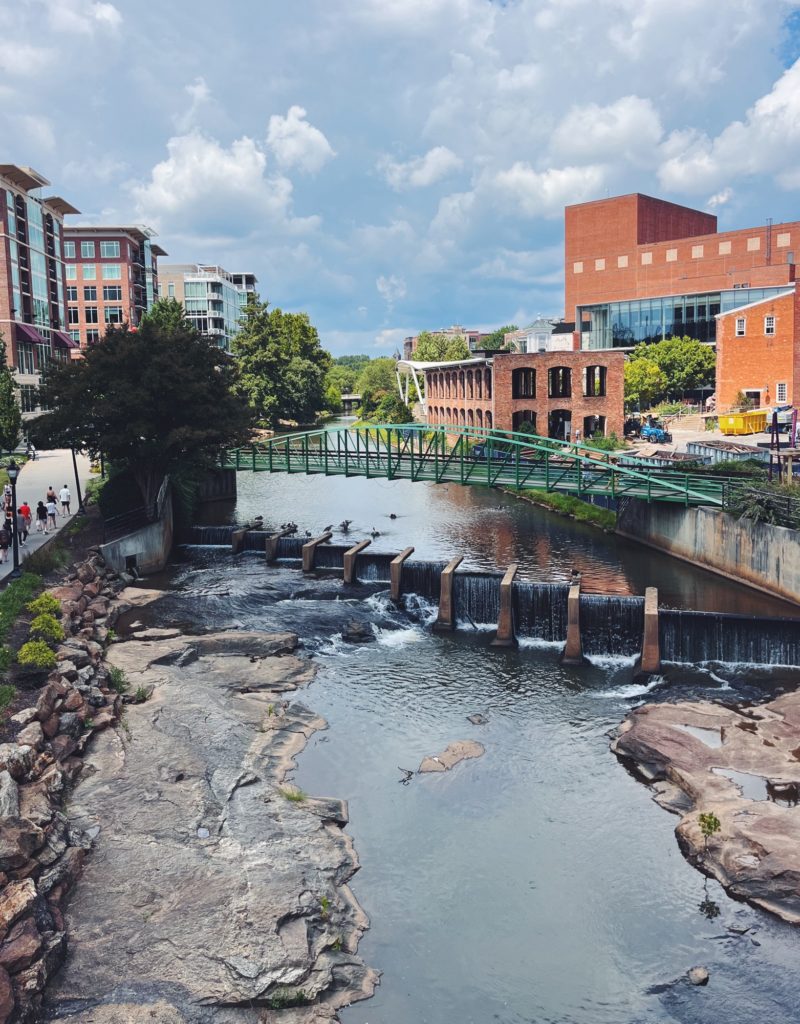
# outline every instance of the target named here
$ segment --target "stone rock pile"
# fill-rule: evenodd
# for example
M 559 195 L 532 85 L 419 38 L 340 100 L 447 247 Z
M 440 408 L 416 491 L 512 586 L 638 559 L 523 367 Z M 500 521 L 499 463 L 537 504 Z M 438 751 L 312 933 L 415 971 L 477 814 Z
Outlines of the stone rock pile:
M 13 741 L 0 744 L 0 1024 L 36 1020 L 44 987 L 65 957 L 66 937 L 62 907 L 80 872 L 94 837 L 71 827 L 63 810 L 65 797 L 83 767 L 82 756 L 92 735 L 118 721 L 121 697 L 109 687 L 110 677 L 103 663 L 104 642 L 122 607 L 116 598 L 124 583 L 106 567 L 99 553 L 94 553 L 68 575 L 63 584 L 48 591 L 61 602 L 65 640 L 56 648 L 57 666 L 48 676 L 35 704 L 11 717 Z

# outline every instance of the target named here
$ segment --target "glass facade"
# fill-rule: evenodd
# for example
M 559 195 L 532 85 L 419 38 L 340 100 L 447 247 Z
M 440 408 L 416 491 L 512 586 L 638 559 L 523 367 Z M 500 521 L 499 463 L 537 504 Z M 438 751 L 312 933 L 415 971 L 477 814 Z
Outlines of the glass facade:
M 608 303 L 579 307 L 578 320 L 581 332 L 581 349 L 630 348 L 642 342 L 649 343 L 659 341 L 667 337 L 688 335 L 701 341 L 712 343 L 716 341 L 716 315 L 777 294 L 787 289 L 783 287 L 734 289 L 721 292 L 691 295 L 682 295 Z
M 240 314 L 239 293 L 232 281 L 220 273 L 209 272 L 205 274 L 201 273 L 186 275 L 184 286 L 184 305 L 186 314 L 200 333 L 210 337 L 222 348 L 229 349 L 231 341 L 238 329 Z

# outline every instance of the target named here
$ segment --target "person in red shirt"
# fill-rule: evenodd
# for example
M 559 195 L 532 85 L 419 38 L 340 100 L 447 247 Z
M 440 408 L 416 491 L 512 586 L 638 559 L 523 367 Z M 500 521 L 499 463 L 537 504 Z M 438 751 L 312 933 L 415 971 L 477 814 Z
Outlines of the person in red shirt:
M 30 507 L 25 500 L 18 509 L 18 513 L 26 519 L 27 524 L 27 528 L 29 531 L 32 521 L 32 512 Z

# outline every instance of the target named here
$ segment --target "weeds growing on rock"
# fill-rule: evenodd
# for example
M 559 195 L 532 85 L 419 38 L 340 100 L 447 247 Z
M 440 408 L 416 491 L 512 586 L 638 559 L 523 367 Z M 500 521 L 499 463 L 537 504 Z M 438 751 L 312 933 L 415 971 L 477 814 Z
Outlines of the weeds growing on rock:
M 717 816 L 712 812 L 699 814 L 699 824 L 701 832 L 704 838 L 704 849 L 707 853 L 708 847 L 709 839 L 721 829 L 721 823 Z
M 114 642 L 118 639 L 118 635 L 112 627 L 108 627 L 106 634 L 106 639 L 109 644 Z
M 307 794 L 302 790 L 298 788 L 282 787 L 279 791 L 285 798 L 291 802 L 299 803 L 304 802 L 307 798 Z
M 343 943 L 342 938 L 340 935 L 331 945 L 331 949 L 336 952 L 340 952 L 343 948 Z
M 323 895 L 320 900 L 320 911 L 322 919 L 327 919 L 329 916 L 331 906 L 331 902 L 328 897 Z
M 275 1010 L 308 1005 L 311 1001 L 310 996 L 302 989 L 296 990 L 283 987 L 278 987 L 273 992 L 273 994 L 266 999 L 266 1004 L 269 1009 Z
M 116 666 L 112 666 L 109 670 L 109 687 L 116 692 L 120 694 L 125 693 L 128 688 L 128 683 L 124 671 Z
M 149 698 L 151 694 L 150 690 L 143 686 L 138 686 L 131 703 L 138 704 L 146 702 Z

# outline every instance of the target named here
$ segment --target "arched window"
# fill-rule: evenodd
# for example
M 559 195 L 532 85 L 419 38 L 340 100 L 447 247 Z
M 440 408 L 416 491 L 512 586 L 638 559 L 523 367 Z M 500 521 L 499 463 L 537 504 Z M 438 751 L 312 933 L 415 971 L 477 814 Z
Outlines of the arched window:
M 449 398 L 451 397 L 451 377 L 450 373 L 445 373 L 446 391 L 446 397 Z
M 477 427 L 482 428 L 483 426 L 483 409 L 478 409 L 476 413 L 476 423 Z
M 464 408 L 459 409 L 459 424 L 463 427 L 466 423 L 466 416 Z
M 560 440 L 569 440 L 571 435 L 572 425 L 571 419 L 572 415 L 571 410 L 567 409 L 554 409 L 548 413 L 548 437 Z
M 606 432 L 606 416 L 585 416 L 583 422 L 583 439 L 589 439 L 597 435 L 605 436 Z
M 571 370 L 567 367 L 554 367 L 548 370 L 548 396 L 551 398 L 558 398 L 571 397 Z
M 470 427 L 474 427 L 474 411 L 470 408 L 467 412 L 467 425 Z
M 599 365 L 592 365 L 586 367 L 583 372 L 583 393 L 585 397 L 600 397 L 606 395 L 606 382 L 607 370 L 605 366 Z
M 469 400 L 473 398 L 473 372 L 469 370 L 466 375 L 466 384 L 467 392 L 466 396 Z
M 458 394 L 462 399 L 465 398 L 465 375 L 464 370 L 460 371 L 458 376 L 459 384 L 459 390 Z
M 492 399 L 492 371 L 488 367 L 485 371 L 485 399 Z
M 529 368 L 519 368 L 512 371 L 512 398 L 534 398 L 536 394 L 536 373 L 535 369 Z
M 512 431 L 520 431 L 524 427 L 524 432 L 529 433 L 536 433 L 536 412 L 533 410 L 520 410 L 513 413 L 512 420 Z
M 488 410 L 485 415 L 485 427 L 491 430 L 493 425 L 492 418 L 492 413 Z
M 478 400 L 482 398 L 482 386 L 483 374 L 481 370 L 477 370 L 475 374 L 475 396 Z

